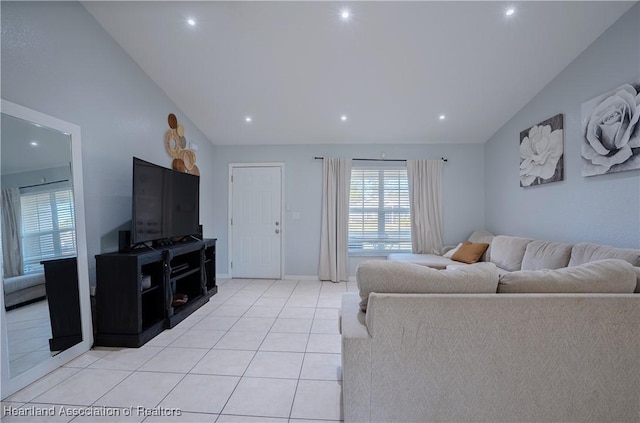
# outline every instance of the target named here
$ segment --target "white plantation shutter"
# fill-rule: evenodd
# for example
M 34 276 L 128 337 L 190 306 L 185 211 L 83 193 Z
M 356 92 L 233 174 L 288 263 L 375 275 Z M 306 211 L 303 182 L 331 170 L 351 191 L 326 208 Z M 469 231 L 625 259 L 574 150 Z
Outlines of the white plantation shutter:
M 31 193 L 23 193 L 20 199 L 21 205 L 24 269 L 25 273 L 42 270 L 41 260 L 76 255 L 75 234 L 75 221 L 72 192 L 70 188 L 65 188 Z
M 349 220 L 349 251 L 353 253 L 374 254 L 381 252 L 411 252 L 411 230 L 408 183 L 406 167 L 401 168 L 353 168 L 351 174 Z

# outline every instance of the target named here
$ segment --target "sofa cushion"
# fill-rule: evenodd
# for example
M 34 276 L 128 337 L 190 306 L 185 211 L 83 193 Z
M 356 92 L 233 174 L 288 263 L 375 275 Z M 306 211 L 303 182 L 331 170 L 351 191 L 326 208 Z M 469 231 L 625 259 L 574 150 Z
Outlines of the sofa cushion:
M 476 263 L 487 249 L 489 245 L 488 243 L 474 243 L 469 241 L 465 241 L 451 257 L 452 260 L 470 264 Z
M 527 245 L 533 240 L 526 238 L 499 235 L 494 237 L 491 244 L 491 261 L 499 267 L 508 271 L 514 271 L 521 270 L 522 262 Z
M 437 269 L 445 269 L 447 265 L 457 263 L 457 262 L 443 256 L 432 254 L 423 254 L 401 253 L 393 253 L 388 255 L 387 260 L 392 261 L 410 263 L 426 266 Z
M 482 256 L 479 261 L 487 262 L 491 261 L 491 242 L 495 235 L 485 230 L 476 230 L 469 236 L 468 241 L 476 243 L 486 243 L 490 245 Z
M 534 240 L 527 244 L 521 266 L 521 270 L 557 269 L 567 267 L 570 258 L 573 244 Z
M 366 312 L 369 294 L 373 292 L 384 293 L 496 293 L 498 281 L 498 274 L 495 266 L 490 263 L 479 263 L 449 270 L 439 270 L 415 264 L 381 260 L 371 260 L 360 263 L 356 271 L 356 278 L 361 299 L 360 306 L 362 310 Z
M 40 285 L 45 285 L 45 276 L 43 272 L 38 273 L 34 273 L 11 277 L 3 280 L 4 289 L 4 293 L 7 294 L 19 291 L 20 290 L 26 289 Z
M 553 270 L 548 269 L 540 270 L 526 270 L 508 273 L 500 277 L 498 288 L 498 293 L 633 293 L 637 283 L 637 275 L 633 266 L 623 260 L 615 259 L 607 259 L 592 262 L 573 267 L 569 267 Z
M 640 250 L 632 249 L 623 249 L 599 244 L 587 243 L 579 243 L 574 245 L 571 253 L 571 257 L 567 266 L 575 266 L 597 260 L 614 258 L 623 260 L 628 262 L 635 266 L 640 266 Z

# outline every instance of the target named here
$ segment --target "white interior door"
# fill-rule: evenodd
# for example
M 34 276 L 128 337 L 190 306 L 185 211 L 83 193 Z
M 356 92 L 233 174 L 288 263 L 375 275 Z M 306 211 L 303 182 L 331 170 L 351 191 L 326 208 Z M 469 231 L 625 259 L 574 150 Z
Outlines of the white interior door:
M 233 278 L 281 278 L 282 238 L 282 221 L 281 217 L 282 199 L 282 166 L 262 166 L 248 167 L 232 167 L 231 190 L 232 201 L 231 220 L 231 273 Z

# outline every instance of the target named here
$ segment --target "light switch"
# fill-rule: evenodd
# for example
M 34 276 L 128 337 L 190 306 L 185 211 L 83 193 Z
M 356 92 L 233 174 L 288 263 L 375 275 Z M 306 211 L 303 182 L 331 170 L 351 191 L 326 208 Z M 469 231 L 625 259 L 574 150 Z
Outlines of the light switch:
M 294 220 L 299 220 L 300 218 L 300 212 L 296 211 L 295 210 L 292 214 L 293 221 Z

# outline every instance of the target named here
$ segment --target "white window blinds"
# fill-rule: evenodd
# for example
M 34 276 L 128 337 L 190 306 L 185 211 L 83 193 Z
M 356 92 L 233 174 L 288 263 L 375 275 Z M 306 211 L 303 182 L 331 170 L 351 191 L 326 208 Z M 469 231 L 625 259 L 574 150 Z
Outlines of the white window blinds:
M 406 168 L 353 168 L 351 174 L 349 218 L 349 249 L 350 253 L 369 254 L 378 254 L 382 252 L 411 252 L 411 230 L 408 183 Z
M 22 232 L 23 246 L 24 273 L 28 273 L 42 270 L 41 260 L 76 255 L 75 232 L 75 221 L 72 192 L 70 188 L 64 188 L 44 192 L 26 193 L 21 195 Z

